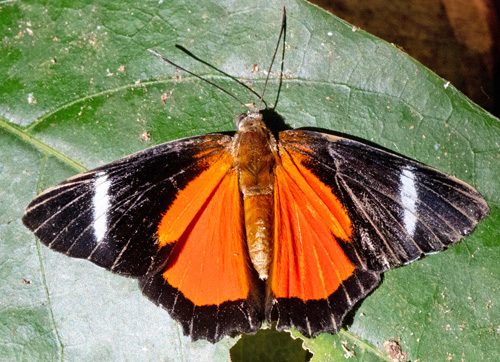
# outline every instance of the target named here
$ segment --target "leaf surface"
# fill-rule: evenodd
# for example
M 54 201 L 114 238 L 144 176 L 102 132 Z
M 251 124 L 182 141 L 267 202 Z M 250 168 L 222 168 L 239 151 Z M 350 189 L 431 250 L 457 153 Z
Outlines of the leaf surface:
M 500 262 L 499 226 L 500 222 L 500 125 L 498 120 L 474 104 L 453 87 L 395 47 L 303 1 L 205 1 L 197 4 L 181 0 L 149 2 L 78 1 L 70 2 L 5 2 L 0 5 L 0 202 L 0 290 L 0 354 L 8 360 L 108 360 L 229 361 L 229 349 L 237 340 L 227 338 L 214 346 L 204 341 L 190 342 L 167 313 L 143 298 L 134 280 L 113 275 L 84 260 L 71 259 L 42 247 L 20 221 L 26 206 L 38 192 L 82 170 L 92 168 L 165 141 L 211 132 L 235 130 L 234 116 L 246 110 L 218 90 L 174 69 L 146 51 L 151 47 L 185 67 L 221 85 L 247 103 L 259 101 L 248 90 L 175 48 L 178 43 L 200 58 L 261 92 L 280 26 L 282 4 L 287 7 L 288 19 L 285 75 L 276 110 L 290 127 L 319 127 L 365 139 L 452 174 L 477 188 L 485 197 L 492 211 L 472 236 L 451 249 L 386 273 L 382 285 L 353 312 L 345 330 L 335 336 L 324 335 L 304 343 L 314 354 L 313 361 L 344 360 L 351 350 L 353 355 L 348 361 L 390 361 L 383 346 L 385 340 L 397 340 L 410 360 L 433 361 L 453 360 L 482 361 L 500 360 Z M 243 341 L 254 353 L 265 356 L 268 346 L 247 336 Z M 272 106 L 279 85 L 274 72 L 265 99 Z M 254 356 L 240 353 L 233 361 Z

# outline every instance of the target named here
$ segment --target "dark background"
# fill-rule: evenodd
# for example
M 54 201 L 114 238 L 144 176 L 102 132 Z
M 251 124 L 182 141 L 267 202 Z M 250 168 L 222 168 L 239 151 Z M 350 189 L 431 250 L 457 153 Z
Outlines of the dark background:
M 500 5 L 497 0 L 398 0 L 394 1 L 382 0 L 309 0 L 341 18 L 389 42 L 393 43 L 452 84 L 479 105 L 495 115 L 500 117 L 500 77 L 499 64 L 500 46 L 499 15 Z

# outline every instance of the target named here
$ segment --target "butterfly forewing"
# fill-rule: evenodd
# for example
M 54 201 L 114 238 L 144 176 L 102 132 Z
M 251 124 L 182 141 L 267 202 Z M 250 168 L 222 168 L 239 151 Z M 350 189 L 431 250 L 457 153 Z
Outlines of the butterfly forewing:
M 135 154 L 85 173 L 73 177 L 39 195 L 27 208 L 23 221 L 44 244 L 55 250 L 76 258 L 87 258 L 97 264 L 118 273 L 133 276 L 140 276 L 146 274 L 155 258 L 165 251 L 158 248 L 157 230 L 160 219 L 181 190 L 216 158 L 219 153 L 225 150 L 231 138 L 223 135 L 211 135 L 180 140 L 164 144 Z
M 461 181 L 415 161 L 348 139 L 307 131 L 284 131 L 281 138 L 285 140 L 282 147 L 292 154 L 301 155 L 299 161 L 308 169 L 341 200 L 353 224 L 354 236 L 342 243 L 344 250 L 356 265 L 370 270 L 381 271 L 413 261 L 422 255 L 442 250 L 472 232 L 476 224 L 488 214 L 488 206 L 480 194 L 474 189 Z

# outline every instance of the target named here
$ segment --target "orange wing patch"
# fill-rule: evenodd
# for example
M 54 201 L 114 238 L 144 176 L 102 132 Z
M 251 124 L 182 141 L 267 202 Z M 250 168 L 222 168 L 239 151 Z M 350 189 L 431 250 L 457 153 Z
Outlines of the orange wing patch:
M 200 210 L 217 187 L 233 165 L 233 159 L 229 152 L 220 152 L 211 157 L 207 157 L 200 166 L 204 171 L 194 179 L 182 190 L 177 195 L 175 200 L 163 216 L 159 225 L 157 235 L 160 242 L 160 247 L 176 242 L 182 235 Z
M 181 229 L 176 233 L 180 235 L 170 255 L 163 276 L 170 285 L 180 291 L 197 306 L 210 305 L 219 305 L 225 302 L 248 298 L 252 278 L 245 243 L 242 203 L 238 187 L 238 180 L 236 172 L 216 166 L 211 167 L 180 192 L 177 205 L 173 205 L 164 217 L 159 232 L 160 238 L 165 228 L 163 222 L 168 223 L 170 219 L 175 219 L 174 236 L 176 227 Z M 174 240 L 170 236 L 162 240 Z
M 353 274 L 355 267 L 344 253 L 337 240 L 349 241 L 352 233 L 351 221 L 342 205 L 329 188 L 319 181 L 301 162 L 306 156 L 298 152 L 280 147 L 281 163 L 277 165 L 275 172 L 275 236 L 274 253 L 271 277 L 271 287 L 276 298 L 286 298 L 297 297 L 304 301 L 327 298 L 338 289 L 341 284 Z

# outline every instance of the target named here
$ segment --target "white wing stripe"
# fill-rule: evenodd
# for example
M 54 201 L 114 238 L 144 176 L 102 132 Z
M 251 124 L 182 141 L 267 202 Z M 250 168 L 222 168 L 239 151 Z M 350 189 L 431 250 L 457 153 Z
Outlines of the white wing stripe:
M 416 203 L 418 199 L 417 191 L 415 181 L 415 176 L 413 172 L 405 167 L 402 172 L 400 177 L 401 183 L 401 187 L 400 194 L 401 202 L 404 207 L 403 216 L 403 222 L 406 230 L 409 235 L 413 238 L 415 232 L 417 220 L 416 213 L 417 215 L 417 210 Z
M 94 235 L 98 244 L 103 239 L 106 234 L 108 225 L 108 219 L 107 214 L 110 208 L 110 198 L 109 191 L 111 184 L 106 173 L 102 172 L 96 174 L 97 177 L 94 182 L 94 194 L 92 199 Z

